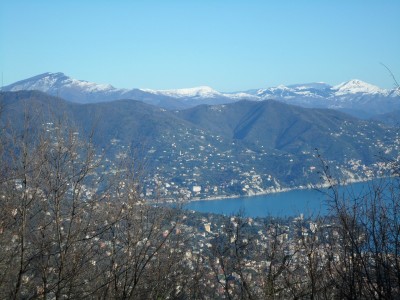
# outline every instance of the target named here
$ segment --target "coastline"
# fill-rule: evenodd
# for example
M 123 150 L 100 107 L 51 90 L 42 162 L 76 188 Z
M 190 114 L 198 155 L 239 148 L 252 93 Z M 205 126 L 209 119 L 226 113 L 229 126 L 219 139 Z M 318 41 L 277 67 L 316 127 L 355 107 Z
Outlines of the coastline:
M 244 198 L 248 198 L 268 195 L 280 193 L 284 193 L 292 191 L 301 190 L 313 190 L 324 189 L 328 188 L 332 185 L 328 183 L 324 183 L 311 186 L 301 186 L 290 188 L 278 188 L 280 189 L 275 188 L 270 190 L 265 190 L 262 192 L 255 193 L 250 195 L 224 195 L 204 198 L 198 199 L 192 199 L 181 201 L 189 203 L 194 202 L 211 201 L 215 201 L 231 199 Z M 349 179 L 345 181 L 336 183 L 340 186 L 347 186 L 356 183 L 360 183 L 365 182 L 372 181 L 384 178 L 385 177 L 372 177 L 374 178 L 353 179 Z

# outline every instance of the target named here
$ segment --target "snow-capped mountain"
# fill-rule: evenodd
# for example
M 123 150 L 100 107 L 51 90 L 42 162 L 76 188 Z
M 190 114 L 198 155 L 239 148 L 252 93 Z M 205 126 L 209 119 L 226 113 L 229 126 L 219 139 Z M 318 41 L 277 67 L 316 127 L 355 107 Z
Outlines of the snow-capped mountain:
M 144 91 L 152 93 L 158 95 L 162 95 L 180 99 L 186 99 L 190 98 L 205 99 L 220 98 L 239 99 L 258 100 L 258 97 L 244 92 L 230 93 L 222 93 L 215 90 L 210 87 L 206 86 L 202 86 L 198 87 L 181 89 L 163 90 L 159 90 L 141 89 Z
M 264 98 L 269 96 L 280 97 L 288 99 L 300 96 L 317 98 L 321 97 L 325 98 L 329 98 L 352 95 L 361 94 L 375 95 L 378 94 L 384 96 L 389 95 L 390 91 L 378 87 L 360 80 L 355 79 L 348 81 L 332 87 L 328 84 L 324 83 L 317 83 L 299 84 L 287 86 L 281 85 L 274 87 L 264 89 L 254 90 L 250 92 L 255 93 L 260 97 Z
M 324 83 L 319 83 L 299 84 L 287 86 L 282 85 L 270 88 L 248 91 L 248 93 L 258 96 L 261 100 L 272 99 L 284 102 L 290 104 L 313 108 L 328 108 L 340 110 L 349 113 L 358 117 L 367 118 L 377 114 L 381 114 L 397 110 L 400 110 L 400 94 L 397 89 L 391 90 L 386 90 L 360 80 L 354 79 L 334 86 Z
M 88 92 L 106 92 L 111 91 L 116 89 L 108 84 L 99 84 L 81 80 L 79 80 L 68 77 L 64 74 L 60 72 L 58 73 L 46 73 L 29 78 L 15 83 L 8 87 L 10 91 L 27 90 L 39 90 L 45 92 L 52 93 L 60 89 L 75 89 L 84 90 Z
M 176 98 L 180 98 L 195 97 L 200 98 L 209 97 L 207 98 L 219 97 L 223 95 L 219 92 L 207 86 L 201 86 L 199 87 L 189 88 L 183 89 L 161 90 L 155 90 L 145 89 L 144 91 L 159 95 L 163 95 L 172 97 Z
M 58 73 L 44 73 L 12 84 L 3 88 L 4 91 L 35 90 L 38 90 L 54 96 L 58 96 L 70 101 L 82 103 L 104 101 L 119 99 L 123 98 L 122 95 L 126 94 L 129 90 L 115 88 L 111 85 L 107 84 L 99 84 L 82 80 L 73 79 L 60 72 Z
M 181 109 L 195 106 L 201 104 L 223 104 L 243 100 L 251 100 L 256 101 L 272 99 L 300 106 L 316 108 L 330 108 L 344 111 L 360 117 L 369 117 L 376 114 L 382 114 L 394 111 L 400 110 L 400 89 L 386 90 L 360 80 L 354 79 L 334 86 L 321 82 L 272 87 L 232 93 L 223 93 L 206 86 L 190 88 L 169 90 L 131 89 L 120 89 L 108 84 L 100 84 L 71 78 L 62 73 L 45 73 L 15 83 L 3 88 L 3 91 L 37 90 L 75 102 L 86 103 L 110 101 L 120 99 L 133 99 L 141 101 L 168 109 Z
M 373 85 L 364 82 L 356 79 L 355 79 L 340 84 L 331 88 L 332 92 L 333 90 L 335 94 L 335 96 L 340 96 L 350 94 L 378 94 L 387 95 L 388 91 L 385 90 Z
M 183 108 L 190 107 L 200 104 L 216 104 L 227 103 L 248 98 L 254 100 L 254 96 L 244 93 L 224 94 L 205 86 L 192 88 L 169 90 L 131 89 L 120 89 L 108 84 L 99 84 L 82 80 L 73 79 L 60 72 L 58 73 L 45 73 L 14 83 L 3 88 L 3 91 L 37 90 L 75 102 L 86 103 L 110 101 L 120 99 L 131 99 L 140 100 L 147 103 L 160 106 L 169 109 Z

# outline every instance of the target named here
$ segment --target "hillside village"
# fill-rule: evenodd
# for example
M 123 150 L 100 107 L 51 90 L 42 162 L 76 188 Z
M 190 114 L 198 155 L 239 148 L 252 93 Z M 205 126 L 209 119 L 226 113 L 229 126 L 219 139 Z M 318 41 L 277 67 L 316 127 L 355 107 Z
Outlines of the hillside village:
M 322 166 L 317 156 L 317 152 L 305 151 L 297 156 L 286 153 L 280 153 L 276 151 L 267 150 L 262 146 L 254 150 L 232 143 L 232 149 L 221 152 L 215 145 L 223 140 L 221 136 L 200 137 L 202 144 L 193 143 L 190 145 L 193 134 L 177 132 L 171 138 L 175 143 L 161 151 L 153 147 L 147 152 L 149 160 L 156 165 L 152 173 L 146 174 L 143 180 L 143 191 L 142 196 L 148 199 L 152 199 L 161 197 L 170 201 L 203 199 L 238 196 L 251 196 L 286 191 L 290 189 L 301 189 L 327 185 L 319 180 Z M 377 161 L 367 165 L 360 160 L 345 156 L 343 161 L 329 160 L 325 162 L 335 169 L 335 173 L 344 183 L 348 183 L 368 180 L 384 175 L 391 166 L 390 161 Z M 375 148 L 376 153 L 389 156 L 400 151 L 400 141 L 399 134 L 395 133 L 397 137 L 393 140 L 383 139 L 370 146 Z M 284 178 L 276 176 L 273 165 L 285 165 L 289 172 Z M 348 134 L 345 129 L 340 132 L 331 135 L 341 135 Z M 189 144 L 188 148 L 179 148 L 177 144 Z M 116 148 L 120 147 L 117 141 L 112 142 Z M 358 136 L 364 136 L 364 132 L 358 132 Z M 292 179 L 288 183 L 288 178 Z

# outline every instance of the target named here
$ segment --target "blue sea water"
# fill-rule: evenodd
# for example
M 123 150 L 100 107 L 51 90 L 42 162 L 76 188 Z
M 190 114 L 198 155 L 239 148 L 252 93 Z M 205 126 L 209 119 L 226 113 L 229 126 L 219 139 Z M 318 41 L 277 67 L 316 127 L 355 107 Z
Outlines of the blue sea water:
M 277 217 L 298 216 L 301 214 L 308 216 L 326 215 L 329 211 L 329 200 L 332 195 L 331 190 L 327 189 L 318 190 L 312 189 L 307 189 L 303 190 L 293 190 L 285 192 L 256 196 L 234 198 L 214 200 L 201 200 L 189 202 L 185 207 L 187 209 L 201 212 L 222 214 L 229 215 L 233 215 L 239 212 L 243 212 L 245 216 L 252 217 L 263 217 L 270 216 Z M 356 197 L 369 192 L 375 183 L 372 181 L 368 182 L 362 182 L 340 187 L 339 191 L 341 195 L 346 195 L 347 198 Z
M 308 215 L 320 212 L 326 214 L 327 207 L 325 203 L 326 196 L 315 190 L 292 190 L 292 191 L 256 196 L 234 198 L 213 200 L 204 200 L 192 201 L 185 206 L 186 209 L 202 212 L 232 215 L 242 211 L 246 216 L 253 217 L 261 217 L 270 216 L 281 217 L 298 215 L 302 213 Z

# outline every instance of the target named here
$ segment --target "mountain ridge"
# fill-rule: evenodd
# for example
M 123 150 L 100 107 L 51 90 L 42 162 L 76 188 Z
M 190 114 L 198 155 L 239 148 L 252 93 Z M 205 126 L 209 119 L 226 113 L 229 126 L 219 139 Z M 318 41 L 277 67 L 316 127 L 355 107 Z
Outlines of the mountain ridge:
M 54 96 L 59 96 L 69 101 L 81 103 L 91 103 L 109 101 L 121 99 L 129 99 L 138 100 L 170 110 L 190 108 L 202 104 L 208 104 L 213 105 L 230 103 L 242 100 L 248 100 L 259 101 L 272 99 L 290 104 L 313 108 L 330 108 L 343 111 L 361 118 L 367 118 L 395 111 L 400 109 L 400 95 L 399 88 L 389 90 L 383 89 L 357 79 L 353 79 L 334 86 L 322 82 L 290 85 L 286 86 L 282 85 L 275 87 L 256 89 L 231 93 L 223 93 L 206 86 L 182 89 L 162 90 L 140 89 L 141 88 L 126 89 L 116 88 L 108 84 L 100 84 L 71 78 L 62 73 L 44 73 L 3 87 L 3 91 L 34 90 L 39 90 Z

